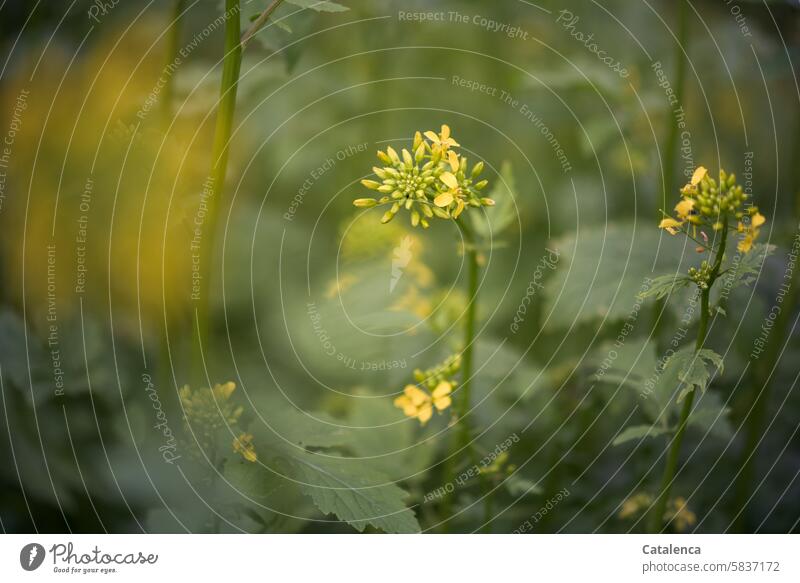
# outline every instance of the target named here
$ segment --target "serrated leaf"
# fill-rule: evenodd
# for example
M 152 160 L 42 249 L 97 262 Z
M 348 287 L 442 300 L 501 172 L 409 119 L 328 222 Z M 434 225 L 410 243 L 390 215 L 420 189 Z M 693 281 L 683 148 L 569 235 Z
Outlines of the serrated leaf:
M 640 293 L 639 297 L 643 299 L 654 297 L 657 299 L 661 299 L 685 287 L 687 287 L 693 283 L 691 279 L 684 275 L 676 275 L 670 274 L 656 277 L 652 279 L 647 290 Z
M 727 295 L 736 288 L 752 284 L 756 280 L 767 257 L 773 253 L 776 247 L 772 245 L 758 243 L 747 253 L 736 252 L 726 266 L 718 282 L 714 287 L 714 297 L 719 297 L 723 292 Z
M 561 252 L 559 268 L 545 284 L 545 301 L 544 316 L 548 327 L 562 328 L 601 318 L 616 320 L 626 318 L 639 300 L 637 295 L 646 291 L 645 282 L 654 272 L 676 271 L 684 246 L 674 237 L 661 237 L 654 226 L 622 223 L 608 226 L 582 228 L 577 236 L 573 234 L 551 242 L 549 247 Z
M 408 494 L 394 483 L 387 483 L 384 476 L 367 468 L 363 463 L 305 453 L 291 457 L 288 461 L 303 492 L 311 497 L 317 507 L 325 514 L 333 514 L 361 532 L 369 525 L 389 533 L 418 533 L 420 528 L 413 511 L 406 507 L 404 500 Z
M 326 0 L 284 0 L 288 3 L 304 8 L 309 8 L 319 12 L 341 12 L 349 10 L 349 8 L 340 4 Z
M 665 370 L 672 370 L 677 371 L 677 377 L 681 384 L 681 389 L 676 400 L 679 404 L 693 390 L 697 389 L 702 395 L 705 391 L 712 374 L 709 365 L 714 367 L 714 372 L 721 372 L 723 368 L 723 358 L 711 349 L 703 349 L 696 351 L 691 347 L 686 347 L 677 352 L 666 361 Z
M 255 436 L 254 442 L 260 460 L 271 468 L 277 463 L 281 466 L 277 472 L 290 478 L 289 488 L 309 496 L 319 510 L 326 514 L 334 514 L 361 532 L 368 524 L 388 532 L 419 532 L 419 527 L 413 512 L 405 506 L 406 492 L 382 473 L 374 469 L 368 460 L 338 457 L 329 449 L 317 452 L 307 451 L 307 447 L 329 448 L 348 444 L 352 434 L 333 419 L 318 413 L 311 414 L 273 409 L 269 417 L 270 428 L 258 421 L 249 429 Z
M 629 441 L 655 437 L 666 434 L 670 431 L 666 428 L 661 426 L 641 425 L 627 427 L 619 433 L 613 441 L 612 445 L 616 446 Z

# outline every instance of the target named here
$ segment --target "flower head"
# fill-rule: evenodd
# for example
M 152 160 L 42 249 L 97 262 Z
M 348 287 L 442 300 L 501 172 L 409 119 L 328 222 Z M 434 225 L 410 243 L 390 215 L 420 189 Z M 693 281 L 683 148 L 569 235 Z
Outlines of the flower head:
M 690 225 L 695 232 L 699 228 L 705 227 L 716 232 L 734 228 L 742 235 L 738 245 L 738 251 L 745 253 L 750 251 L 759 233 L 759 228 L 767 220 L 759 212 L 757 207 L 745 204 L 749 197 L 737 183 L 735 175 L 720 169 L 718 181 L 711 177 L 705 167 L 700 166 L 694 172 L 689 182 L 680 190 L 682 198 L 675 207 L 675 217 L 665 217 L 658 226 L 673 235 L 684 231 L 684 225 Z
M 450 127 L 444 123 L 441 127 L 441 131 L 438 135 L 433 131 L 425 131 L 424 136 L 431 141 L 431 146 L 443 153 L 447 151 L 451 147 L 460 147 L 460 144 L 453 139 L 450 135 Z
M 373 167 L 373 173 L 380 180 L 366 179 L 361 181 L 363 186 L 382 195 L 378 198 L 357 198 L 353 204 L 361 209 L 381 205 L 389 205 L 381 219 L 381 223 L 389 223 L 402 208 L 410 212 L 412 226 L 430 227 L 429 220 L 435 217 L 443 219 L 457 219 L 466 207 L 492 206 L 495 202 L 478 194 L 489 182 L 485 180 L 476 181 L 485 166 L 480 161 L 470 169 L 466 158 L 458 155 L 452 148 L 460 146 L 450 135 L 450 127 L 443 125 L 440 135 L 428 130 L 424 135 L 416 131 L 410 149 L 402 149 L 400 153 L 391 147 L 376 154 L 384 165 L 380 167 Z
M 406 385 L 402 394 L 394 400 L 394 405 L 402 410 L 406 416 L 418 419 L 423 426 L 432 418 L 434 410 L 441 412 L 453 405 L 451 394 L 456 384 L 450 377 L 458 371 L 461 360 L 460 355 L 454 355 L 439 365 L 425 371 L 417 369 L 413 372 L 418 385 L 410 384 Z

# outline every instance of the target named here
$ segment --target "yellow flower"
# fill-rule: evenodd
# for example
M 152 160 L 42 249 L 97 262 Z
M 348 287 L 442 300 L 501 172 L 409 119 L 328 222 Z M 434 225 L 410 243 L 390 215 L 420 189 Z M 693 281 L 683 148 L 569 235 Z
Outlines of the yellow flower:
M 431 397 L 424 391 L 413 385 L 409 384 L 404 389 L 404 394 L 396 398 L 394 402 L 395 406 L 402 409 L 406 416 L 419 419 L 420 423 L 423 425 L 431 418 L 433 410 L 431 402 Z
M 457 178 L 451 172 L 443 172 L 439 179 L 450 189 L 440 194 L 434 199 L 434 203 L 437 207 L 444 208 L 451 206 L 454 201 L 456 206 L 453 212 L 453 217 L 458 218 L 465 206 Z
M 452 391 L 452 383 L 442 380 L 430 394 L 414 385 L 409 384 L 404 389 L 404 394 L 396 398 L 394 401 L 395 406 L 402 409 L 404 414 L 409 417 L 418 419 L 423 426 L 431 419 L 434 408 L 439 411 L 442 411 L 450 406 L 452 402 L 450 395 Z
M 742 253 L 748 253 L 752 248 L 755 239 L 755 235 L 753 231 L 748 231 L 745 235 L 739 242 L 737 246 L 738 251 Z
M 697 186 L 707 174 L 708 172 L 706 168 L 700 165 L 694 172 L 691 179 L 690 184 L 693 186 Z
M 452 400 L 450 396 L 452 389 L 452 384 L 446 381 L 441 381 L 433 391 L 432 396 L 433 404 L 438 411 L 442 411 L 452 404 Z
M 672 235 L 677 234 L 678 230 L 683 223 L 672 218 L 665 218 L 660 222 L 659 227 L 668 231 Z
M 451 147 L 459 147 L 460 144 L 450 137 L 450 129 L 448 125 L 444 124 L 441 127 L 441 133 L 437 135 L 434 131 L 427 131 L 423 134 L 432 142 L 434 148 L 439 150 L 443 153 L 447 151 Z
M 619 512 L 618 517 L 624 520 L 636 516 L 640 511 L 649 506 L 652 502 L 652 496 L 646 493 L 637 493 L 624 501 Z
M 677 214 L 680 219 L 685 220 L 689 217 L 695 205 L 695 201 L 693 199 L 685 198 L 675 206 L 675 210 Z
M 750 220 L 750 225 L 745 225 L 740 221 L 737 226 L 737 231 L 744 235 L 737 245 L 738 252 L 747 253 L 751 251 L 752 247 L 760 232 L 759 227 L 766 223 L 766 218 L 756 210 L 755 210 Z
M 673 500 L 671 505 L 672 507 L 666 514 L 665 519 L 672 521 L 676 530 L 680 532 L 687 530 L 687 528 L 693 526 L 696 522 L 696 515 L 688 508 L 686 500 L 682 497 L 678 497 Z
M 233 451 L 240 454 L 247 461 L 252 463 L 257 461 L 257 455 L 253 443 L 253 435 L 248 433 L 243 433 L 233 440 Z

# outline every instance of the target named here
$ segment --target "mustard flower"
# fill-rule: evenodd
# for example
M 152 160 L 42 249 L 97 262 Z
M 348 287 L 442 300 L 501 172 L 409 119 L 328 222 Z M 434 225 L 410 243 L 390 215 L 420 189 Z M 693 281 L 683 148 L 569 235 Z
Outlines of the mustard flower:
M 488 180 L 477 180 L 485 165 L 480 162 L 469 168 L 467 159 L 454 151 L 459 145 L 450 135 L 450 127 L 444 124 L 439 134 L 428 130 L 424 135 L 417 131 L 414 135 L 410 149 L 403 148 L 399 153 L 391 147 L 376 154 L 384 165 L 380 167 L 373 167 L 373 173 L 378 180 L 366 179 L 361 181 L 363 186 L 382 195 L 378 198 L 357 198 L 352 203 L 359 208 L 369 208 L 380 205 L 390 205 L 381 218 L 382 223 L 389 223 L 402 208 L 409 211 L 412 226 L 429 227 L 431 218 L 457 219 L 466 207 L 492 206 L 495 202 L 489 198 L 481 197 L 480 193 L 488 184 Z
M 741 236 L 737 249 L 743 253 L 749 252 L 759 233 L 759 229 L 767 220 L 760 214 L 757 207 L 745 204 L 749 197 L 737 183 L 735 175 L 726 173 L 722 168 L 719 173 L 718 181 L 712 178 L 705 167 L 700 166 L 694 172 L 689 182 L 681 190 L 682 200 L 674 207 L 675 217 L 667 216 L 659 223 L 659 227 L 674 235 L 680 232 L 690 232 L 683 227 L 689 225 L 696 236 L 697 229 L 707 228 L 713 231 L 720 231 L 725 227 L 734 228 Z M 701 231 L 706 239 L 705 232 Z

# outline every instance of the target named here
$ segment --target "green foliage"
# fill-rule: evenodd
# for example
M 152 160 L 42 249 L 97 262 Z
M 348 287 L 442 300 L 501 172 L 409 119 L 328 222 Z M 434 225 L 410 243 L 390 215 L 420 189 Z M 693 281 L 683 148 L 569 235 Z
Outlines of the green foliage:
M 349 10 L 349 8 L 340 4 L 327 0 L 285 0 L 286 3 L 292 4 L 304 8 L 309 8 L 319 12 L 340 12 Z
M 413 512 L 405 506 L 406 492 L 363 459 L 339 457 L 335 449 L 346 449 L 349 439 L 346 433 L 337 428 L 335 423 L 324 415 L 284 412 L 270 416 L 281 421 L 281 427 L 270 431 L 258 423 L 250 430 L 254 433 L 260 460 L 265 460 L 268 468 L 279 467 L 284 480 L 289 479 L 306 495 L 310 497 L 321 512 L 334 515 L 362 531 L 369 525 L 391 533 L 419 532 L 419 527 Z M 254 463 L 253 471 L 264 473 L 263 469 Z M 264 475 L 270 482 L 274 478 Z
M 696 351 L 689 346 L 675 353 L 665 364 L 665 369 L 677 371 L 678 378 L 681 383 L 681 389 L 677 398 L 678 404 L 693 390 L 698 390 L 701 394 L 705 392 L 712 373 L 722 372 L 723 366 L 723 361 L 721 356 L 712 350 L 704 349 Z M 709 366 L 713 366 L 713 370 L 709 370 Z
M 684 275 L 664 275 L 653 278 L 646 291 L 640 292 L 639 297 L 644 299 L 653 297 L 658 300 L 668 296 L 681 289 L 689 286 L 693 283 L 691 279 Z
M 634 224 L 620 223 L 607 226 L 582 228 L 577 235 L 571 234 L 552 242 L 549 246 L 561 252 L 561 264 L 553 277 L 548 280 L 545 290 L 545 312 L 548 316 L 548 326 L 565 327 L 598 319 L 616 320 L 624 318 L 630 313 L 639 293 L 643 292 L 645 280 L 654 272 L 675 271 L 676 259 L 682 252 L 682 246 L 672 238 L 661 237 L 654 229 L 641 228 Z
M 635 426 L 630 426 L 621 431 L 614 440 L 612 445 L 619 445 L 634 440 L 638 440 L 644 438 L 651 438 L 663 435 L 669 432 L 668 428 L 646 425 L 639 425 Z

